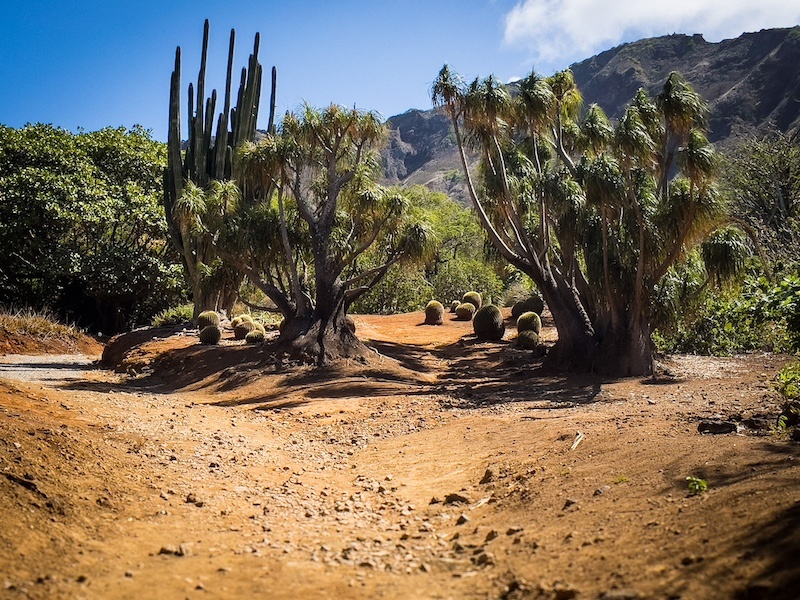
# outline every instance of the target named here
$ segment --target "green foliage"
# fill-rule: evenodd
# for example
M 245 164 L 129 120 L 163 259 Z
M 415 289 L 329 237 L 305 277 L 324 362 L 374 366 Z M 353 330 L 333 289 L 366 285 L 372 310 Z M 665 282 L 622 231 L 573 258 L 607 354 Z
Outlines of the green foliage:
M 750 225 L 757 236 L 769 259 L 793 262 L 800 261 L 800 145 L 797 138 L 777 132 L 771 132 L 758 139 L 743 139 L 734 144 L 725 154 L 721 170 L 721 187 L 738 217 Z
M 160 203 L 166 159 L 165 146 L 153 140 L 148 132 L 138 127 L 129 130 L 108 128 L 95 132 L 74 134 L 51 126 L 38 124 L 16 129 L 0 126 L 0 245 L 6 250 L 0 270 L 0 303 L 50 308 L 96 330 L 113 332 L 151 321 L 156 313 L 183 300 L 181 269 L 167 239 L 167 229 Z
M 498 341 L 503 337 L 505 331 L 505 326 L 501 311 L 497 306 L 489 304 L 478 309 L 473 318 L 473 328 L 479 340 Z
M 176 325 L 191 321 L 193 317 L 193 304 L 183 304 L 178 306 L 166 309 L 158 313 L 153 319 L 152 326 L 157 327 Z
M 202 344 L 211 345 L 219 344 L 222 335 L 219 326 L 211 324 L 200 330 L 199 339 Z
M 516 340 L 516 345 L 521 348 L 532 350 L 538 346 L 539 342 L 539 334 L 533 330 L 522 330 L 524 331 L 519 331 Z
M 708 486 L 708 482 L 706 480 L 699 478 L 695 476 L 687 476 L 686 478 L 689 495 L 692 496 L 700 495 L 707 491 Z
M 197 326 L 200 331 L 209 326 L 214 326 L 219 327 L 220 323 L 220 318 L 218 313 L 214 311 L 203 311 L 198 315 L 197 320 Z
M 472 319 L 476 311 L 476 309 L 474 305 L 470 303 L 460 303 L 457 308 L 455 312 L 458 320 L 468 321 Z
M 444 307 L 440 302 L 433 300 L 425 306 L 425 324 L 432 325 L 440 325 L 443 323 L 444 315 Z
M 800 362 L 794 362 L 782 368 L 777 377 L 776 389 L 786 400 L 796 400 L 800 399 Z
M 482 304 L 482 298 L 480 293 L 473 291 L 469 291 L 462 296 L 461 303 L 469 303 L 475 306 L 476 309 L 479 310 Z
M 529 311 L 521 314 L 517 320 L 517 329 L 519 332 L 531 330 L 539 334 L 541 331 L 541 317 L 535 312 Z
M 247 333 L 244 339 L 249 344 L 259 344 L 264 342 L 265 338 L 265 332 L 261 329 L 254 329 Z
M 737 287 L 713 290 L 702 295 L 691 313 L 685 314 L 683 319 L 661 327 L 653 337 L 661 351 L 719 355 L 726 355 L 755 350 L 795 353 L 800 350 L 800 274 L 792 273 L 784 276 L 775 284 L 771 284 L 767 278 L 750 275 Z

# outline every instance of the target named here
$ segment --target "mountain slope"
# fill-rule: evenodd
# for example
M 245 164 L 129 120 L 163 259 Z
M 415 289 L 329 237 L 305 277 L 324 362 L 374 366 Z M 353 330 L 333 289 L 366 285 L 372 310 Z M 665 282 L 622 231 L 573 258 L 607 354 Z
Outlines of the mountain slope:
M 680 71 L 710 105 L 709 140 L 723 146 L 731 138 L 773 127 L 786 132 L 800 129 L 800 26 L 790 29 L 774 29 L 744 34 L 737 38 L 710 44 L 699 33 L 691 36 L 679 34 L 646 39 L 616 47 L 571 66 L 586 106 L 597 102 L 611 118 L 620 117 L 627 103 L 640 87 L 655 95 L 671 71 Z M 434 189 L 448 192 L 454 198 L 467 201 L 460 164 L 449 122 L 444 115 L 434 110 L 413 110 L 389 119 L 390 142 L 383 155 L 387 182 L 405 184 L 423 183 Z

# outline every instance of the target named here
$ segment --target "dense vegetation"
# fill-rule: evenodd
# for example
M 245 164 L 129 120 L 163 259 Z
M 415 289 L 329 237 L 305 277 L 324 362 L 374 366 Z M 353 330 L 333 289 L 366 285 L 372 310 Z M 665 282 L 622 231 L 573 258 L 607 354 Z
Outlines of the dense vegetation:
M 0 126 L 0 246 L 6 252 L 0 268 L 0 305 L 52 309 L 63 319 L 111 334 L 149 321 L 156 312 L 181 298 L 182 276 L 166 241 L 166 224 L 161 207 L 163 169 L 166 163 L 165 149 L 144 130 L 105 129 L 97 132 L 74 134 L 51 126 L 36 124 L 17 129 Z
M 206 26 L 200 73 L 189 106 L 188 143 L 180 136 L 180 50 L 173 73 L 169 148 L 154 141 L 141 128 L 72 133 L 42 124 L 0 129 L 0 241 L 8 252 L 0 270 L 0 305 L 54 309 L 63 319 L 109 333 L 147 322 L 176 323 L 209 309 L 231 313 L 236 300 L 281 313 L 284 347 L 320 360 L 351 352 L 359 344 L 345 323 L 346 312 L 402 312 L 421 309 L 434 299 L 449 305 L 471 290 L 481 291 L 485 305 L 527 300 L 534 282 L 545 298 L 559 331 L 559 345 L 551 355 L 579 368 L 605 368 L 619 374 L 649 372 L 653 350 L 720 354 L 754 350 L 800 352 L 800 219 L 800 150 L 796 138 L 777 132 L 729 143 L 720 159 L 704 136 L 708 107 L 683 78 L 674 73 L 654 98 L 640 90 L 617 121 L 609 120 L 598 106 L 582 107 L 580 93 L 569 71 L 545 78 L 533 74 L 510 89 L 490 77 L 467 85 L 445 67 L 434 85 L 434 100 L 449 113 L 452 128 L 447 140 L 463 149 L 464 169 L 454 175 L 469 188 L 472 210 L 422 186 L 385 187 L 379 150 L 386 141 L 387 128 L 374 113 L 335 106 L 319 109 L 306 107 L 275 122 L 275 69 L 267 132 L 256 132 L 262 77 L 257 38 L 237 95 L 232 92 L 232 55 L 221 114 L 204 90 L 209 30 Z M 477 155 L 482 163 L 476 172 L 466 162 Z

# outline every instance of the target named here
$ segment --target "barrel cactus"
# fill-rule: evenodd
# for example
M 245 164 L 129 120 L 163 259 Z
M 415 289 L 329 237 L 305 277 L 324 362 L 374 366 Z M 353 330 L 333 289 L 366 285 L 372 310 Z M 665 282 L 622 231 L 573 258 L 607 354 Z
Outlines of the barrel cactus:
M 534 312 L 541 316 L 544 309 L 544 302 L 541 296 L 536 293 L 523 302 L 523 312 Z
M 511 315 L 514 320 L 517 320 L 522 313 L 527 312 L 525 306 L 526 306 L 524 301 L 518 301 L 512 306 Z
M 252 321 L 242 320 L 238 325 L 234 327 L 234 335 L 235 339 L 240 340 L 245 339 L 248 333 L 249 333 L 256 329 L 255 325 Z
M 248 333 L 244 338 L 247 344 L 256 344 L 263 343 L 265 339 L 265 335 L 264 331 L 258 329 L 254 329 Z
M 220 318 L 218 314 L 214 311 L 204 311 L 199 314 L 197 318 L 197 325 L 199 330 L 201 331 L 205 328 L 212 325 L 218 327 L 219 327 L 220 323 Z
M 477 310 L 481 308 L 482 304 L 482 299 L 480 293 L 473 291 L 465 293 L 462 299 L 462 303 L 469 303 L 473 305 Z
M 444 317 L 444 308 L 442 304 L 436 300 L 432 300 L 425 306 L 425 324 L 430 325 L 442 325 Z
M 462 303 L 458 300 L 453 300 L 451 303 L 450 307 L 450 311 L 451 313 L 455 313 L 457 308 Z
M 221 332 L 220 328 L 216 325 L 208 325 L 201 330 L 199 336 L 201 344 L 214 345 L 219 344 L 221 337 Z
M 519 332 L 515 342 L 517 346 L 523 349 L 533 350 L 539 345 L 539 334 L 532 330 L 524 330 Z
M 501 340 L 505 332 L 505 326 L 501 311 L 496 305 L 487 304 L 476 311 L 473 321 L 473 326 L 475 333 L 480 340 L 496 341 Z
M 474 305 L 468 302 L 466 303 L 460 303 L 456 310 L 456 315 L 458 320 L 466 321 L 471 320 L 475 313 L 476 309 Z
M 517 321 L 517 328 L 519 332 L 526 331 L 535 331 L 538 335 L 541 331 L 541 317 L 535 312 L 529 311 L 520 315 Z

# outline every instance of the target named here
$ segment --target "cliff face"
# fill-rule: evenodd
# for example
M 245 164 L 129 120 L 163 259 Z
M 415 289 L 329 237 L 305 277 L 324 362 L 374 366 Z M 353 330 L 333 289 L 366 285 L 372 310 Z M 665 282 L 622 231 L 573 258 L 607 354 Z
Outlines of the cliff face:
M 641 40 L 611 49 L 571 66 L 586 106 L 597 102 L 612 119 L 621 116 L 625 106 L 640 87 L 654 95 L 659 91 L 671 71 L 679 71 L 710 104 L 709 139 L 722 147 L 731 138 L 773 127 L 786 132 L 800 129 L 800 26 L 792 29 L 764 30 L 717 43 L 709 43 L 700 35 L 672 35 Z M 422 183 L 434 189 L 449 192 L 454 198 L 467 201 L 459 158 L 448 119 L 436 110 L 414 110 L 388 119 L 391 129 L 390 142 L 384 153 L 386 182 L 408 184 Z

